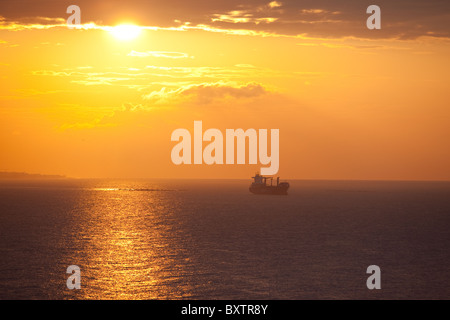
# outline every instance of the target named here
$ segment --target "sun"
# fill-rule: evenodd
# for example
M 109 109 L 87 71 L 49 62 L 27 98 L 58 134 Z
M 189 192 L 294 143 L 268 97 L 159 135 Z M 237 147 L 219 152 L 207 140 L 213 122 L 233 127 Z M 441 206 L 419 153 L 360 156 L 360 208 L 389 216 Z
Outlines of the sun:
M 141 28 L 138 26 L 130 24 L 123 24 L 111 28 L 110 32 L 111 32 L 113 36 L 120 40 L 132 40 L 138 37 L 141 32 Z

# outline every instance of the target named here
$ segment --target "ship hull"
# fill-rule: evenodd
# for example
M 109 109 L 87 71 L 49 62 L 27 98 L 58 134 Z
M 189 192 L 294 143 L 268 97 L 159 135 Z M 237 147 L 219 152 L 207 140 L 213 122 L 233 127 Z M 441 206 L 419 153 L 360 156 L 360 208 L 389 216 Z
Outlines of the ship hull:
M 249 191 L 254 194 L 274 195 L 287 195 L 287 192 L 289 187 L 283 186 L 253 186 L 253 185 L 249 187 Z

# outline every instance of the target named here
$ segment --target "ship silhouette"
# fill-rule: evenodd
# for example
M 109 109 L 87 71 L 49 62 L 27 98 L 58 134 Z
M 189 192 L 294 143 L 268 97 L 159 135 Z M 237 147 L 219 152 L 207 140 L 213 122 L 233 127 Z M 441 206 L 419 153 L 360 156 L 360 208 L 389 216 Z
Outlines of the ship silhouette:
M 255 194 L 260 194 L 283 195 L 287 195 L 287 191 L 290 186 L 288 182 L 280 182 L 280 178 L 278 176 L 276 181 L 276 185 L 273 184 L 273 177 L 266 177 L 262 176 L 257 172 L 253 178 L 254 180 L 250 186 L 249 191 Z M 270 184 L 268 184 L 267 180 L 270 180 Z

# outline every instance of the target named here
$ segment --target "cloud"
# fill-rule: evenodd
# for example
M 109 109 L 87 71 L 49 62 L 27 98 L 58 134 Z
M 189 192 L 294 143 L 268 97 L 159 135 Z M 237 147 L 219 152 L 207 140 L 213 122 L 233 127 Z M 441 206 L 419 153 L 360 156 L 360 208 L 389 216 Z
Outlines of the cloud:
M 158 91 L 154 91 L 143 96 L 144 99 L 149 100 L 156 104 L 185 101 L 189 100 L 201 104 L 206 104 L 214 101 L 232 98 L 232 99 L 255 98 L 266 94 L 269 92 L 263 85 L 254 82 L 243 84 L 238 84 L 230 82 L 217 82 L 215 83 L 205 83 L 182 86 L 174 90 L 169 90 L 165 87 Z
M 301 1 L 293 0 L 276 1 L 264 0 L 256 0 L 245 2 L 241 0 L 221 0 L 213 1 L 195 0 L 189 1 L 169 0 L 163 1 L 129 0 L 125 2 L 115 2 L 113 7 L 105 0 L 80 0 L 76 2 L 82 10 L 83 29 L 108 29 L 123 17 L 124 11 L 130 20 L 146 28 L 154 30 L 172 30 L 177 31 L 196 30 L 241 35 L 264 36 L 280 36 L 336 39 L 349 37 L 367 39 L 416 39 L 420 37 L 450 38 L 449 16 L 450 8 L 450 1 L 434 0 L 425 1 L 421 0 L 378 0 L 376 4 L 381 8 L 382 30 L 368 30 L 364 24 L 368 16 L 365 9 L 372 3 L 355 0 L 305 0 Z M 63 27 L 68 16 L 65 12 L 66 7 L 64 3 L 55 5 L 53 0 L 26 0 L 18 2 L 14 0 L 2 0 L 2 19 L 0 16 L 0 29 L 14 30 L 35 29 L 46 29 L 56 27 Z
M 82 130 L 103 128 L 116 127 L 122 125 L 126 122 L 135 124 L 137 119 L 142 119 L 143 114 L 147 114 L 151 111 L 156 109 L 155 107 L 151 107 L 146 105 L 127 102 L 121 105 L 121 107 L 117 108 L 113 111 L 94 118 L 88 121 L 82 122 L 69 122 L 62 124 L 57 128 L 62 131 L 71 130 Z M 82 106 L 77 105 L 78 108 L 81 108 Z
M 139 57 L 150 57 L 165 58 L 178 59 L 183 58 L 187 58 L 190 56 L 186 53 L 176 52 L 155 51 L 153 51 L 139 52 L 132 50 L 128 55 L 128 56 Z
M 211 22 L 221 22 L 237 24 L 240 23 L 249 23 L 253 24 L 268 23 L 272 23 L 278 20 L 280 18 L 272 16 L 280 11 L 274 9 L 282 7 L 282 2 L 273 1 L 272 2 L 257 6 L 252 7 L 248 6 L 245 6 L 245 9 L 236 10 L 232 10 L 228 12 L 220 14 L 212 14 Z
M 262 68 L 247 64 L 238 64 L 234 66 L 224 67 L 198 67 L 194 66 L 190 67 L 181 67 L 148 65 L 141 68 L 117 67 L 114 69 L 105 69 L 95 68 L 95 73 L 92 66 L 79 66 L 71 68 L 62 68 L 35 70 L 30 73 L 37 77 L 56 77 L 65 78 L 67 82 L 88 86 L 97 85 L 119 86 L 126 87 L 140 91 L 152 87 L 159 90 L 163 87 L 177 87 L 202 83 L 206 79 L 210 79 L 207 83 L 216 83 L 222 80 L 241 82 L 245 79 L 254 78 L 268 78 L 293 76 L 295 72 L 282 72 L 267 68 Z M 155 82 L 155 78 L 160 79 Z
M 271 2 L 267 5 L 271 8 L 275 8 L 283 6 L 282 5 L 282 3 L 277 1 L 273 1 Z

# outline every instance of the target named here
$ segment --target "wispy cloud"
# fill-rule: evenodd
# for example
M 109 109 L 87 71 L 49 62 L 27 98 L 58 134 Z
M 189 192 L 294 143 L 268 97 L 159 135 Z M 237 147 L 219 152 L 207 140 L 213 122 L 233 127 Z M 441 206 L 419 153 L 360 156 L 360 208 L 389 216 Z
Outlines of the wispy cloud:
M 220 14 L 212 14 L 211 22 L 221 22 L 237 24 L 240 23 L 249 23 L 257 25 L 261 23 L 272 23 L 278 20 L 280 18 L 274 16 L 274 14 L 282 12 L 282 10 L 277 9 L 282 7 L 282 3 L 277 1 L 273 1 L 262 5 L 252 7 L 250 6 L 246 6 L 245 9 L 233 10 Z
M 175 52 L 155 51 L 138 52 L 133 50 L 128 55 L 128 56 L 139 57 L 148 57 L 167 58 L 174 59 L 189 58 L 189 56 L 187 53 Z
M 202 83 L 206 79 L 213 79 L 213 83 L 225 79 L 239 82 L 242 79 L 247 79 L 255 77 L 262 78 L 268 78 L 294 76 L 294 72 L 287 73 L 266 68 L 259 68 L 255 66 L 247 64 L 236 64 L 238 65 L 227 67 L 180 67 L 148 65 L 141 68 L 137 68 L 119 67 L 114 70 L 109 70 L 95 69 L 95 73 L 92 66 L 81 66 L 72 68 L 54 69 L 55 70 L 45 69 L 31 71 L 31 74 L 37 77 L 63 77 L 72 83 L 89 86 L 96 85 L 121 86 L 140 91 L 154 84 L 167 83 L 173 83 L 173 86 L 177 86 L 181 82 L 188 84 Z M 155 82 L 155 77 L 162 79 Z

